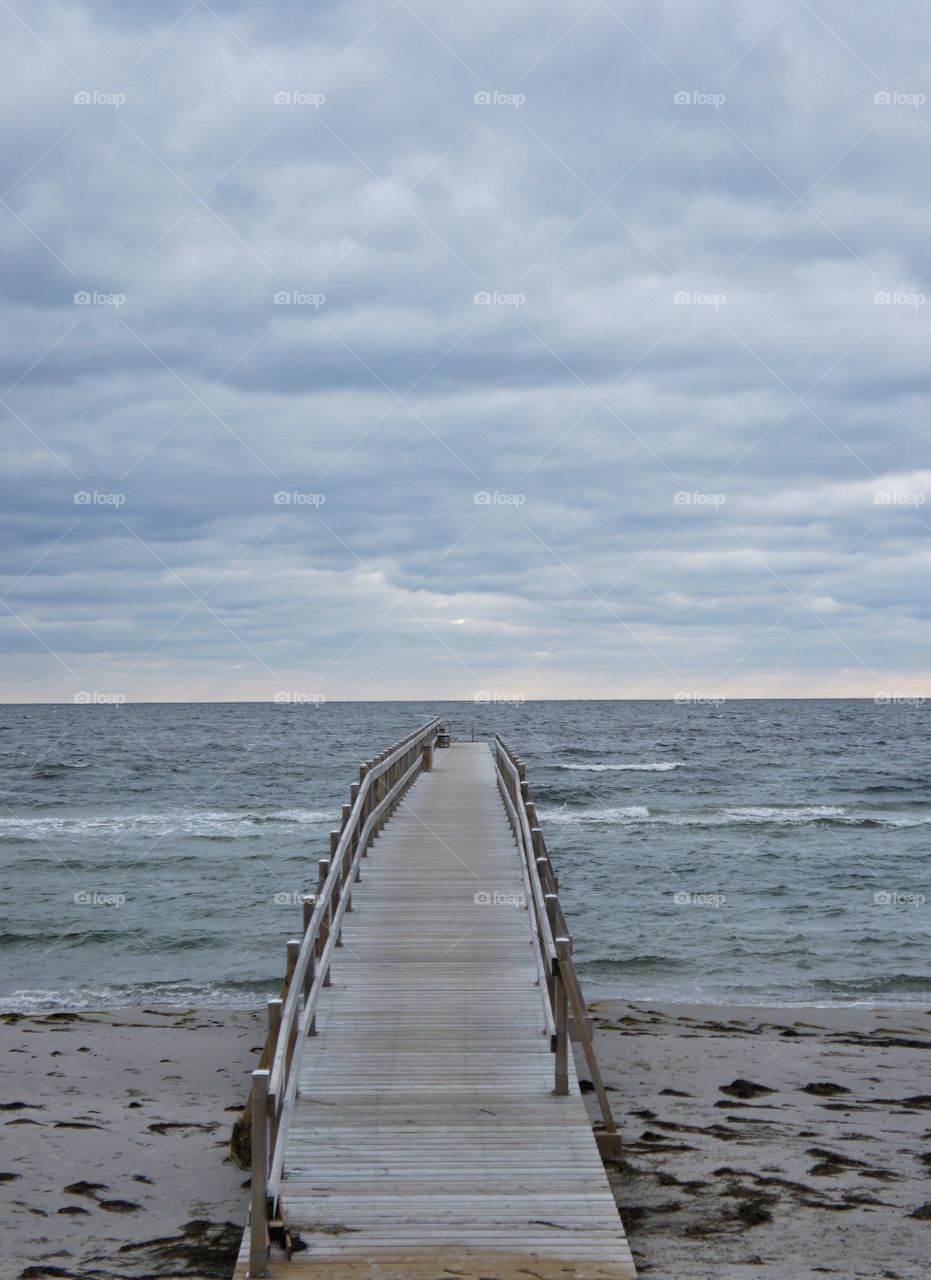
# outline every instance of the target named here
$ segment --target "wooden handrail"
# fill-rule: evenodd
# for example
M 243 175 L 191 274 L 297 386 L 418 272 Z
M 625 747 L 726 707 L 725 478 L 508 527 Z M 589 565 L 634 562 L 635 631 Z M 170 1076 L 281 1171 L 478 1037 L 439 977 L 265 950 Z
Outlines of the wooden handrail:
M 568 1093 L 568 1060 L 569 1048 L 568 1015 L 570 1011 L 582 1046 L 603 1119 L 605 1133 L 616 1139 L 617 1130 L 603 1082 L 587 1020 L 587 1011 L 572 957 L 572 943 L 557 895 L 558 881 L 551 866 L 526 779 L 524 764 L 500 737 L 495 735 L 495 758 L 499 789 L 531 887 L 529 904 L 532 913 L 539 954 L 539 967 L 549 971 L 549 981 L 542 985 L 547 1015 L 547 1027 L 553 1026 L 552 1045 L 555 1056 L 555 1093 Z
M 340 933 L 345 912 L 351 909 L 352 886 L 360 873 L 360 864 L 382 826 L 420 772 L 432 768 L 433 751 L 442 722 L 436 717 L 360 767 L 360 782 L 351 784 L 351 806 L 344 807 L 341 829 L 332 835 L 330 857 L 321 861 L 321 877 L 311 907 L 305 903 L 303 937 L 288 944 L 288 985 L 283 1000 L 269 1001 L 269 1031 L 262 1069 L 253 1072 L 251 1100 L 252 1136 L 252 1204 L 250 1218 L 250 1277 L 268 1276 L 269 1224 L 276 1212 L 287 1128 L 296 1095 L 304 1042 L 315 1029 L 316 1009 L 321 988 L 328 985 L 334 950 L 341 945 Z

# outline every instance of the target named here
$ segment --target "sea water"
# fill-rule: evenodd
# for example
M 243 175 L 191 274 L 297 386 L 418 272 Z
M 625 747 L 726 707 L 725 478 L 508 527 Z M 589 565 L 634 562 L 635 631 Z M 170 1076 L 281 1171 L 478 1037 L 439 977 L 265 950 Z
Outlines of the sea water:
M 443 716 L 455 739 L 490 741 L 497 731 L 521 753 L 552 859 L 586 995 L 632 999 L 783 1004 L 931 1004 L 931 758 L 929 705 L 914 701 L 488 701 L 476 703 L 157 704 L 0 706 L 0 1007 L 7 1009 L 83 1008 L 145 1003 L 254 1004 L 278 992 L 287 940 L 300 930 L 300 894 L 310 890 L 360 762 L 434 715 Z

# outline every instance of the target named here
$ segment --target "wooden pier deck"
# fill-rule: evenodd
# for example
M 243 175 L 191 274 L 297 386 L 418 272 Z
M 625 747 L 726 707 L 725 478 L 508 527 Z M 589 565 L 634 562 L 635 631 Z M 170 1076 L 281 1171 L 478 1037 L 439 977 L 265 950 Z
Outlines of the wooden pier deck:
M 273 1244 L 267 1273 L 296 1280 L 434 1280 L 448 1276 L 463 1280 L 630 1280 L 636 1273 L 566 1046 L 567 1093 L 554 1093 L 554 1055 L 545 1015 L 546 981 L 541 984 L 531 885 L 499 790 L 494 756 L 485 743 L 463 743 L 436 752 L 431 772 L 420 772 L 359 865 L 361 882 L 352 882 L 352 910 L 342 917 L 341 946 L 334 946 L 329 985 L 320 984 L 315 1008 L 316 1034 L 299 1038 L 293 1060 L 295 1087 L 280 1130 L 281 1169 L 276 1186 L 280 1217 L 298 1246 L 290 1260 Z M 249 1274 L 248 1229 L 236 1277 Z

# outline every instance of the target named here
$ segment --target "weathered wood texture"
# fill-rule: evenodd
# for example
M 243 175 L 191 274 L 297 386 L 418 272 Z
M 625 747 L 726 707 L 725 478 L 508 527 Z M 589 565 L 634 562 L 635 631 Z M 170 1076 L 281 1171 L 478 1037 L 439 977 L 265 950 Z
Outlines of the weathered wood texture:
M 520 862 L 496 786 L 492 756 L 485 744 L 456 744 L 436 753 L 433 771 L 418 779 L 366 858 L 329 986 L 320 998 L 316 1035 L 304 1044 L 297 1101 L 287 1137 L 281 1195 L 284 1218 L 306 1247 L 289 1262 L 273 1248 L 271 1274 L 290 1280 L 433 1280 L 436 1276 L 516 1278 L 531 1275 L 546 1280 L 631 1280 L 636 1274 L 569 1058 L 569 1095 L 553 1095 L 554 1065 L 544 1021 Z M 246 1246 L 236 1274 L 244 1277 L 249 1256 Z

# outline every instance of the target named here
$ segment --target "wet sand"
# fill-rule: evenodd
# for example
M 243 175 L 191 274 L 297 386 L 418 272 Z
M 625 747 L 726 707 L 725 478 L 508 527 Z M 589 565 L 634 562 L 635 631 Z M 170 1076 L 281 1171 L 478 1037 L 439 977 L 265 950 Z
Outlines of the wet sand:
M 626 1143 L 624 1158 L 607 1166 L 641 1275 L 647 1280 L 813 1280 L 828 1276 L 869 1280 L 928 1280 L 931 1275 L 931 1015 L 923 1011 L 762 1009 L 598 1002 L 593 1008 L 599 1056 Z M 226 1155 L 231 1127 L 242 1105 L 265 1030 L 260 1012 L 227 1010 L 125 1011 L 1 1017 L 2 1087 L 0 1094 L 0 1280 L 219 1280 L 230 1275 L 247 1207 L 247 1176 Z

